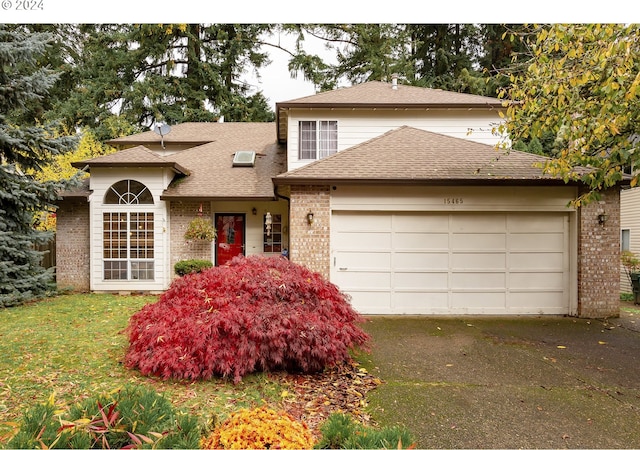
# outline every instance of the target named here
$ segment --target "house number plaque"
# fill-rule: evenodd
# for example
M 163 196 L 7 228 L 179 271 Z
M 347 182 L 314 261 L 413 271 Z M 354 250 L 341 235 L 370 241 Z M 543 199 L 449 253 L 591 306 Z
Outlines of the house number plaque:
M 457 197 L 446 197 L 443 199 L 443 203 L 446 205 L 458 205 L 463 204 L 463 198 Z

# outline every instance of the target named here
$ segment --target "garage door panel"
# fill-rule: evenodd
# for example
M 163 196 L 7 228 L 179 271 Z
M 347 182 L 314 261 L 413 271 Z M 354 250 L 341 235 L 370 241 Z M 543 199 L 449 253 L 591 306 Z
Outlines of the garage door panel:
M 512 270 L 525 270 L 548 269 L 563 269 L 565 255 L 559 252 L 555 253 L 548 252 L 550 253 L 511 253 L 509 257 L 509 268 Z
M 505 214 L 484 214 L 472 213 L 468 214 L 464 213 L 457 213 L 450 216 L 451 218 L 451 222 L 450 231 L 454 233 L 461 233 L 470 232 L 475 233 L 479 230 L 488 233 L 501 233 L 506 231 L 507 223 Z
M 336 284 L 348 292 L 365 287 L 368 289 L 384 289 L 389 290 L 391 285 L 391 274 L 387 271 L 377 271 L 372 270 L 368 271 L 337 271 Z
M 436 311 L 447 311 L 448 307 L 448 292 L 413 292 L 399 291 L 394 294 L 394 302 L 393 309 L 397 312 L 407 314 L 432 313 Z
M 340 264 L 339 269 L 343 268 L 348 270 L 367 271 L 382 271 L 389 272 L 391 268 L 391 254 L 388 252 L 355 252 L 352 251 L 341 253 L 339 264 Z
M 412 232 L 416 230 L 428 230 L 435 233 L 443 233 L 448 234 L 449 230 L 449 214 L 443 214 L 417 215 L 407 214 L 399 214 L 394 216 L 393 227 L 396 232 L 403 232 L 408 231 Z
M 353 231 L 357 232 L 368 231 L 391 231 L 392 217 L 386 214 L 379 214 L 375 216 L 375 220 L 372 220 L 370 213 L 334 213 L 332 216 L 332 226 L 338 227 L 342 231 Z
M 560 291 L 532 292 L 519 292 L 518 291 L 510 293 L 510 304 L 512 308 L 518 308 L 522 309 L 527 308 L 539 308 L 528 313 L 540 313 L 540 311 L 548 311 L 554 308 L 558 309 L 563 302 L 564 298 L 564 293 Z
M 448 233 L 414 232 L 415 233 L 404 232 L 399 233 L 395 233 L 393 237 L 393 241 L 395 249 L 423 249 L 444 250 L 448 250 L 449 246 L 449 237 Z
M 440 251 L 431 253 L 421 252 L 406 252 L 405 251 L 393 253 L 392 264 L 396 270 L 400 270 L 412 268 L 417 270 L 424 269 L 439 269 L 448 270 L 449 264 L 449 253 Z
M 526 250 L 547 251 L 556 251 L 563 247 L 564 239 L 564 234 L 555 232 L 553 233 L 533 233 L 527 234 L 515 233 L 510 235 L 509 240 L 509 246 L 512 251 Z
M 448 272 L 400 272 L 396 271 L 394 274 L 393 285 L 396 290 L 409 289 L 421 289 L 425 291 L 436 290 L 446 290 L 448 287 L 448 280 L 449 276 Z
M 389 306 L 391 302 L 391 296 L 390 292 L 362 291 L 353 290 L 353 291 L 349 293 L 351 297 L 351 305 L 358 311 L 364 314 L 380 314 L 389 313 Z
M 455 253 L 451 255 L 451 266 L 453 270 L 460 269 L 506 269 L 506 257 L 505 253 Z
M 507 241 L 505 234 L 489 233 L 468 233 L 464 234 L 453 234 L 451 244 L 451 248 L 453 251 L 468 250 L 505 250 Z
M 356 233 L 350 232 L 346 233 L 342 233 L 336 234 L 336 240 L 335 245 L 341 248 L 348 249 L 360 249 L 364 250 L 381 249 L 389 250 L 391 247 L 391 233 L 386 233 L 366 232 Z
M 457 273 L 455 272 L 451 274 L 451 285 L 458 289 L 482 290 L 483 289 L 504 289 L 506 285 L 506 274 L 502 272 L 491 273 L 483 272 Z
M 565 282 L 563 273 L 553 272 L 531 273 L 533 272 L 515 273 L 511 272 L 509 275 L 510 287 L 513 289 L 524 288 L 542 290 L 550 290 L 548 289 L 562 290 Z
M 562 232 L 564 228 L 564 216 L 559 214 L 555 215 L 547 215 L 537 213 L 539 214 L 524 214 L 510 215 L 508 219 L 509 229 L 514 232 L 524 233 L 528 233 L 557 231 Z
M 472 312 L 475 310 L 481 310 L 490 308 L 496 310 L 504 309 L 506 305 L 506 296 L 505 292 L 452 292 L 451 297 L 451 307 L 453 311 L 466 309 Z

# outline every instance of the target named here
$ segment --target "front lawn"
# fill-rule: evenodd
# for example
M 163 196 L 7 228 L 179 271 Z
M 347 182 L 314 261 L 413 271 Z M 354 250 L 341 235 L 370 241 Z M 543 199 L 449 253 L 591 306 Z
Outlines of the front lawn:
M 91 295 L 62 296 L 14 308 L 0 309 L 0 443 L 6 441 L 25 409 L 37 403 L 45 402 L 53 393 L 57 402 L 71 404 L 95 394 L 116 390 L 128 383 L 147 385 L 164 394 L 176 405 L 201 416 L 224 415 L 235 409 L 260 403 L 262 399 L 270 403 L 280 399 L 283 388 L 278 380 L 263 374 L 251 375 L 238 385 L 220 380 L 196 382 L 163 381 L 142 376 L 137 372 L 124 368 L 122 362 L 127 344 L 124 332 L 130 316 L 144 305 L 158 299 L 154 296 Z
M 316 427 L 333 411 L 347 411 L 367 422 L 365 394 L 380 382 L 355 362 L 314 375 L 269 374 L 261 373 L 246 376 L 237 385 L 221 379 L 206 381 L 164 381 L 157 378 L 142 376 L 138 371 L 126 369 L 122 363 L 128 343 L 124 331 L 131 316 L 145 305 L 157 301 L 157 296 L 82 295 L 78 294 L 57 297 L 13 308 L 0 309 L 0 447 L 12 436 L 24 411 L 35 404 L 45 402 L 52 394 L 62 408 L 94 395 L 114 391 L 128 384 L 149 386 L 163 394 L 177 407 L 197 416 L 205 423 L 214 417 L 219 421 L 240 408 L 259 406 L 265 404 L 286 410 L 297 418 L 303 417 L 312 428 Z

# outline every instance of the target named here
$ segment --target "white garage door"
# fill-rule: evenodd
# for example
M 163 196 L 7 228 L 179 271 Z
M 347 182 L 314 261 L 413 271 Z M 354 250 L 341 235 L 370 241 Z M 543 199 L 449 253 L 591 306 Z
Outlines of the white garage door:
M 352 304 L 362 314 L 567 314 L 569 310 L 569 229 L 567 213 L 380 213 L 335 211 L 332 215 L 331 229 L 332 259 L 331 280 L 352 297 Z

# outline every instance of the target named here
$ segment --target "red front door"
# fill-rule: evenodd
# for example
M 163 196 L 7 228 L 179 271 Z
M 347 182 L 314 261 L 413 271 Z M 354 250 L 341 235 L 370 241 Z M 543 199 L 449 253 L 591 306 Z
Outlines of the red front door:
M 245 241 L 245 214 L 215 214 L 217 236 L 216 239 L 216 265 L 224 265 L 234 257 L 238 255 L 244 255 Z

